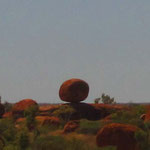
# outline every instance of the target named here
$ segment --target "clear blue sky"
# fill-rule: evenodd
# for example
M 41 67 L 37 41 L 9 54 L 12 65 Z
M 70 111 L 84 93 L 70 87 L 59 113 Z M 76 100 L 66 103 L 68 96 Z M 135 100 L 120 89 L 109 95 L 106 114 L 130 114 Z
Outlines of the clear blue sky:
M 58 94 L 59 88 L 63 81 L 72 78 L 80 78 L 88 82 L 90 87 L 90 91 L 89 96 L 85 102 L 93 102 L 93 99 L 101 96 L 102 92 L 116 98 L 116 102 L 150 102 L 150 0 L 76 0 L 1 0 L 0 3 L 0 94 L 4 100 L 11 102 L 15 102 L 21 99 L 27 98 L 31 98 L 41 102 L 57 103 L 60 102 Z

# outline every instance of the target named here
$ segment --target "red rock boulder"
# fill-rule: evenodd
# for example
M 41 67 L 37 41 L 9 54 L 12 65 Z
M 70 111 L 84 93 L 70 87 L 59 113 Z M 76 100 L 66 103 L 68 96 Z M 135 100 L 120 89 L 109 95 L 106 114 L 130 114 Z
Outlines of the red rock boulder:
M 79 102 L 85 100 L 87 97 L 89 92 L 89 88 L 88 84 L 84 81 L 80 79 L 72 79 L 65 81 L 61 86 L 59 92 L 60 99 L 67 102 Z
M 96 140 L 97 144 L 99 147 L 112 146 L 116 146 L 117 148 L 117 150 L 137 150 L 137 143 L 134 137 L 135 132 L 139 129 L 136 126 L 123 124 L 116 123 L 112 123 L 112 124 L 105 125 L 97 134 Z
M 146 115 L 145 113 L 144 120 L 146 122 L 150 121 L 150 113 L 149 111 Z
M 58 109 L 60 105 L 42 105 L 44 106 L 40 106 L 39 109 L 39 116 L 50 116 L 54 111 Z
M 69 121 L 64 127 L 63 133 L 67 133 L 74 132 L 79 126 L 79 121 L 77 120 L 72 120 L 74 121 Z
M 146 116 L 146 114 L 142 114 L 140 117 L 141 120 L 145 120 Z
M 5 118 L 11 118 L 12 116 L 12 112 L 7 112 L 5 113 L 4 113 L 2 117 Z
M 35 118 L 40 124 L 40 125 L 44 126 L 42 125 L 53 125 L 58 126 L 60 123 L 60 119 L 56 117 L 42 116 L 36 116 Z
M 15 118 L 23 117 L 24 115 L 24 111 L 30 107 L 34 106 L 38 106 L 38 104 L 36 103 L 37 102 L 31 99 L 25 99 L 23 100 L 22 100 L 17 103 L 13 106 L 12 111 L 13 116 L 15 116 Z

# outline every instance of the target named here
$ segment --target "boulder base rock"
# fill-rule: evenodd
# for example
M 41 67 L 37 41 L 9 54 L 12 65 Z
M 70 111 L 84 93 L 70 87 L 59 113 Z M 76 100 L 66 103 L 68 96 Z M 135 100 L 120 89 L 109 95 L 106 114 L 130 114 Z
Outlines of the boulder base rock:
M 139 129 L 137 127 L 132 125 L 128 125 L 116 123 L 112 123 L 112 124 L 105 125 L 98 133 L 96 139 L 97 144 L 99 147 L 112 146 L 116 146 L 117 148 L 117 150 L 137 150 L 137 144 L 135 139 L 134 136 L 135 132 Z
M 89 92 L 89 88 L 88 84 L 84 81 L 80 79 L 72 79 L 65 81 L 61 86 L 59 92 L 60 99 L 67 102 L 79 102 L 85 100 L 87 97 Z

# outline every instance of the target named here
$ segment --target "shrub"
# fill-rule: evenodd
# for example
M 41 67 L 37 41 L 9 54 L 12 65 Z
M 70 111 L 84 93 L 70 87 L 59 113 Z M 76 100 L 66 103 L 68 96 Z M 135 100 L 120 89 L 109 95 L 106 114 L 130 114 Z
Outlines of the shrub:
M 136 132 L 135 135 L 135 139 L 137 140 L 139 148 L 141 149 L 139 150 L 150 150 L 150 144 L 148 140 L 148 133 L 145 132 L 141 130 L 140 130 Z
M 140 105 L 135 105 L 131 107 L 130 110 L 131 111 L 119 111 L 115 113 L 114 112 L 111 116 L 113 122 L 117 123 L 121 123 L 130 124 L 138 126 L 138 127 L 144 129 L 145 131 L 146 127 L 143 121 L 143 120 L 140 119 L 140 116 L 147 111 L 145 110 L 144 106 Z
M 40 134 L 44 134 L 47 135 L 49 132 L 54 131 L 58 129 L 58 126 L 50 125 L 42 125 L 44 126 L 40 126 L 38 129 L 38 131 Z
M 84 119 L 80 120 L 79 130 L 78 128 L 77 132 L 79 133 L 86 134 L 96 134 L 98 131 L 103 125 L 103 123 L 99 121 L 91 121 Z
M 106 147 L 98 149 L 99 150 L 117 150 L 116 147 L 112 146 L 107 146 L 109 147 Z
M 86 144 L 81 140 L 74 138 L 72 138 L 69 140 L 64 139 L 62 136 L 41 136 L 37 138 L 35 142 L 34 142 L 32 146 L 32 150 L 90 150 L 88 144 Z
M 66 145 L 65 142 L 64 138 L 60 136 L 41 136 L 37 137 L 37 138 L 33 144 L 32 149 L 35 150 L 65 150 Z
M 27 131 L 23 131 L 19 133 L 18 140 L 18 146 L 19 146 L 21 150 L 25 150 L 29 145 L 29 136 Z
M 12 119 L 8 119 L 4 118 L 6 119 L 1 119 L 0 122 L 0 135 L 2 135 L 2 138 L 3 136 L 6 141 L 7 142 L 16 140 L 15 139 L 16 131 L 13 120 Z
M 13 104 L 10 103 L 6 101 L 3 105 L 4 105 L 5 109 L 5 112 L 10 112 L 12 109 Z
M 67 141 L 66 145 L 67 144 L 66 150 L 87 150 L 89 148 L 87 144 L 86 144 L 81 140 L 75 139 L 77 138 L 72 138 L 71 140 Z
M 53 112 L 53 115 L 58 117 L 64 121 L 64 124 L 70 120 L 72 114 L 75 113 L 75 109 L 68 105 L 63 105 L 61 106 L 56 110 Z
M 102 97 L 97 98 L 94 100 L 95 104 L 97 104 L 101 101 L 105 104 L 115 104 L 116 103 L 113 97 L 112 99 L 109 95 L 105 95 L 103 92 L 101 96 Z
M 35 125 L 35 117 L 38 111 L 38 106 L 36 105 L 32 105 L 34 106 L 30 106 L 29 108 L 24 111 L 24 115 L 26 118 L 26 124 L 29 130 L 32 129 Z
M 109 146 L 101 148 L 97 147 L 91 150 L 117 150 L 116 147 L 112 146 Z
M 9 144 L 2 149 L 4 150 L 19 150 L 19 149 L 16 145 L 12 144 Z

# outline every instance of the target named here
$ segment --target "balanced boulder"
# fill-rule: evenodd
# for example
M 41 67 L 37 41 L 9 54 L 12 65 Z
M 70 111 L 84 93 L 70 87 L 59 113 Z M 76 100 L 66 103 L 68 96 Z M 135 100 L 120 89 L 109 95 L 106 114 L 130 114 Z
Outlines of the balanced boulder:
M 67 102 L 79 102 L 85 100 L 87 97 L 89 92 L 89 88 L 88 84 L 84 81 L 80 79 L 72 79 L 65 81 L 61 86 L 59 92 L 60 99 Z

